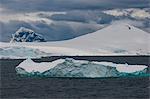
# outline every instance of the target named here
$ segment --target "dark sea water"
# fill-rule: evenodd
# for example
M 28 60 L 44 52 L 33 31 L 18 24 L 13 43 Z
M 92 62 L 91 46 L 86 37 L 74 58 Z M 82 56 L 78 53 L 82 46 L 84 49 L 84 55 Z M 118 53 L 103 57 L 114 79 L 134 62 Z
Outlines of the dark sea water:
M 150 81 L 149 77 L 134 77 L 114 78 L 98 78 L 94 79 L 90 78 L 44 78 L 36 77 L 32 78 L 28 77 L 21 77 L 18 75 L 16 75 L 15 68 L 19 63 L 23 61 L 23 60 L 2 59 L 0 61 L 0 74 L 1 79 L 0 83 L 0 98 L 3 99 L 18 99 L 22 98 L 47 99 L 76 99 L 80 98 L 91 99 L 139 99 L 150 99 Z M 134 56 L 126 57 L 119 57 L 115 56 L 117 57 L 74 57 L 72 58 L 79 59 L 95 60 L 100 61 L 112 61 L 118 63 L 143 64 L 150 66 L 149 65 L 149 61 L 150 57 L 138 56 L 140 57 Z M 39 61 L 37 62 L 46 61 L 51 61 L 59 58 L 61 57 L 51 57 L 49 58 L 36 59 L 33 61 Z M 62 57 L 60 58 L 64 58 L 66 57 Z

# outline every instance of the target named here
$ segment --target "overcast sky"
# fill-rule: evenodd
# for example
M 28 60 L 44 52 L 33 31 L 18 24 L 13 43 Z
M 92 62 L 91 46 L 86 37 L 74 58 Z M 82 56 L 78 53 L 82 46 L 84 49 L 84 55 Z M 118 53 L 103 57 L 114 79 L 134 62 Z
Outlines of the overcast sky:
M 150 0 L 0 0 L 0 6 L 1 8 L 13 11 L 38 11 L 61 10 L 78 10 L 76 9 L 85 10 L 101 9 L 118 8 L 142 8 L 149 7 L 150 5 Z
M 47 40 L 61 40 L 68 39 L 88 33 L 90 33 L 102 28 L 105 25 L 111 24 L 112 22 L 120 20 L 126 20 L 131 23 L 134 23 L 135 26 L 139 25 L 140 28 L 146 31 L 150 32 L 150 24 L 149 20 L 150 16 L 150 0 L 0 0 L 0 36 L 4 38 L 0 38 L 0 41 L 10 41 L 11 35 L 11 34 L 15 33 L 15 31 L 21 27 L 24 27 L 29 28 L 47 37 Z M 132 8 L 131 9 L 127 11 L 123 10 L 128 8 Z M 135 13 L 131 13 L 125 14 L 130 11 Z M 110 9 L 115 9 L 112 11 L 107 11 L 108 10 L 112 10 Z M 121 8 L 122 10 L 117 10 Z M 138 9 L 133 9 L 133 8 L 137 8 Z M 140 8 L 144 8 L 145 9 L 140 9 Z M 103 13 L 103 11 L 107 12 Z

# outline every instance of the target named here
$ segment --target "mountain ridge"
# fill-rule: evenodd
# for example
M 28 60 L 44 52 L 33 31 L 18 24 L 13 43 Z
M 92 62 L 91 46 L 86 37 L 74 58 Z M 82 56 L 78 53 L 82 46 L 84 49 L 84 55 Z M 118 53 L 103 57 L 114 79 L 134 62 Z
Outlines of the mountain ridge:
M 12 39 L 11 37 L 10 43 L 15 42 L 44 42 L 45 41 L 44 37 L 40 34 L 36 33 L 32 30 L 24 27 L 20 27 L 13 35 L 12 33 Z

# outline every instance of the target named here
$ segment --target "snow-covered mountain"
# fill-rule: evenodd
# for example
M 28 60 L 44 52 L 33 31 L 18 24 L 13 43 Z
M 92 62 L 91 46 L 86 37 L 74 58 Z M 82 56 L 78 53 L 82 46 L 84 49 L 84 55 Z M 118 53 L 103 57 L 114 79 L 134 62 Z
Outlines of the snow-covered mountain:
M 22 47 L 26 48 L 26 47 L 34 49 L 38 49 L 43 52 L 50 53 L 52 54 L 50 55 L 150 55 L 150 45 L 149 47 L 150 34 L 145 32 L 144 31 L 137 28 L 128 24 L 122 23 L 113 23 L 113 24 L 105 28 L 92 33 L 87 34 L 70 40 L 59 41 L 51 42 L 42 42 L 30 43 L 26 42 L 9 44 L 7 43 L 0 43 L 1 47 L 6 47 L 13 46 Z
M 43 36 L 39 34 L 34 32 L 33 30 L 23 27 L 21 27 L 21 28 L 17 30 L 13 35 L 12 33 L 12 37 L 10 42 L 44 42 L 45 40 Z
M 87 34 L 70 40 L 58 42 L 49 42 L 45 45 L 56 46 L 79 49 L 82 50 L 89 52 L 92 52 L 98 54 L 107 54 L 111 53 L 129 54 L 149 54 L 150 48 L 149 46 L 150 34 L 145 32 L 144 31 L 137 28 L 128 24 L 122 23 L 113 23 L 113 24 L 105 28 L 92 33 Z

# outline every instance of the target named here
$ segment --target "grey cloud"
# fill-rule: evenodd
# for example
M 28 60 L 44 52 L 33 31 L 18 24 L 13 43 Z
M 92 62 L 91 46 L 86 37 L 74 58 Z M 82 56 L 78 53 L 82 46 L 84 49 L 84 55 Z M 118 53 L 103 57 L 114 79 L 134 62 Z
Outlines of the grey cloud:
M 116 0 L 0 0 L 1 4 L 1 6 L 6 8 L 9 9 L 16 11 L 36 11 L 43 10 L 41 11 L 52 10 L 56 10 L 54 11 L 63 10 L 78 10 L 76 9 L 89 10 L 103 9 L 116 8 L 123 8 L 136 7 L 141 8 L 145 7 L 149 7 L 150 3 L 150 1 L 148 0 Z

